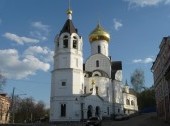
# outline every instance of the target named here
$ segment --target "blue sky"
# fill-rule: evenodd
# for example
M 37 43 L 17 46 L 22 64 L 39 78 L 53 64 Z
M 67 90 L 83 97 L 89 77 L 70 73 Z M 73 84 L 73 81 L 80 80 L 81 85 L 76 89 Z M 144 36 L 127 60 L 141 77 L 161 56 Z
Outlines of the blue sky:
M 15 93 L 20 94 L 26 93 L 27 95 L 21 97 L 34 97 L 35 100 L 42 100 L 49 106 L 50 93 L 51 73 L 50 71 L 53 69 L 53 59 L 54 39 L 55 35 L 59 33 L 63 26 L 67 18 L 66 11 L 68 8 L 68 0 L 14 0 L 0 0 L 0 44 L 1 42 L 0 51 L 0 71 L 8 78 L 7 83 L 4 89 L 4 92 L 11 93 L 14 86 L 16 88 Z M 137 68 L 143 69 L 145 74 L 145 85 L 148 87 L 153 84 L 153 78 L 150 69 L 153 62 L 159 50 L 159 45 L 163 37 L 170 35 L 170 0 L 102 0 L 71 0 L 71 8 L 73 11 L 73 22 L 79 33 L 83 37 L 84 47 L 83 53 L 85 60 L 90 56 L 90 44 L 88 40 L 88 35 L 96 26 L 99 21 L 106 31 L 110 32 L 111 39 L 109 46 L 110 53 L 113 61 L 121 60 L 123 64 L 123 81 L 127 79 L 130 84 L 130 77 L 133 71 Z

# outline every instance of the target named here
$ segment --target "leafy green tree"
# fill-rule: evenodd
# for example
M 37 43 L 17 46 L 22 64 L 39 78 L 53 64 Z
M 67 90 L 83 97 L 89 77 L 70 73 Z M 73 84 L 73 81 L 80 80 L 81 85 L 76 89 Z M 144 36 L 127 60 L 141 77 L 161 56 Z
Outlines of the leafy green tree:
M 138 102 L 138 106 L 140 110 L 145 108 L 154 107 L 156 106 L 155 93 L 154 89 L 152 88 L 147 89 L 143 90 L 140 94 L 139 92 L 137 96 Z
M 136 70 L 132 73 L 131 78 L 131 83 L 133 87 L 134 90 L 139 93 L 140 92 L 141 92 L 144 87 L 145 78 L 144 77 L 144 71 L 141 69 L 134 69 Z

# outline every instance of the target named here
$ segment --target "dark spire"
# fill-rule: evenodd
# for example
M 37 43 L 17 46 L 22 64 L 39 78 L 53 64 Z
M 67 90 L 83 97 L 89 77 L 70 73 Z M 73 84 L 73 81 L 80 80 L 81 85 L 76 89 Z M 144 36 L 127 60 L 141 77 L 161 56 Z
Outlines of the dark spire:
M 63 33 L 67 32 L 68 33 L 71 35 L 73 33 L 77 33 L 77 30 L 74 26 L 72 20 L 68 19 L 67 20 L 64 25 L 60 33 L 60 35 Z
M 73 33 L 77 33 L 77 30 L 74 26 L 72 20 L 72 11 L 70 7 L 70 0 L 69 1 L 69 8 L 66 12 L 68 16 L 68 18 L 63 27 L 60 33 L 60 35 L 63 33 L 67 32 L 68 33 L 71 35 Z

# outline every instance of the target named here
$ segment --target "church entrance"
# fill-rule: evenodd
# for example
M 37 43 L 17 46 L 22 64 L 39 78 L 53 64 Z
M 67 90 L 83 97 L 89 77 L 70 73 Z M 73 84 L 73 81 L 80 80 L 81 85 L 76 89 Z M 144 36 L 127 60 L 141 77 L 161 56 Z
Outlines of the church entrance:
M 93 108 L 90 104 L 88 107 L 87 114 L 87 118 L 93 117 L 92 116 Z

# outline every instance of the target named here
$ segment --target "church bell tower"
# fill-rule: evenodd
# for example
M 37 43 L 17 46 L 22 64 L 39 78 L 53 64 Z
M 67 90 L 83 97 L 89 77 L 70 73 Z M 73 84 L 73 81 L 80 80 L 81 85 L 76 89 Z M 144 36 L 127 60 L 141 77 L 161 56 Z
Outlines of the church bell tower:
M 51 85 L 51 99 L 50 104 L 51 102 L 50 115 L 50 120 L 53 121 L 58 121 L 58 120 L 62 121 L 67 121 L 70 117 L 74 118 L 71 114 L 73 110 L 73 102 L 75 102 L 75 98 L 76 96 L 81 94 L 82 92 L 82 88 L 84 83 L 83 68 L 83 57 L 82 50 L 83 42 L 82 37 L 78 34 L 78 30 L 74 27 L 72 20 L 72 10 L 68 8 L 67 12 L 68 18 L 65 23 L 59 34 L 56 37 L 54 42 L 55 42 L 54 64 L 54 68 L 52 72 Z

